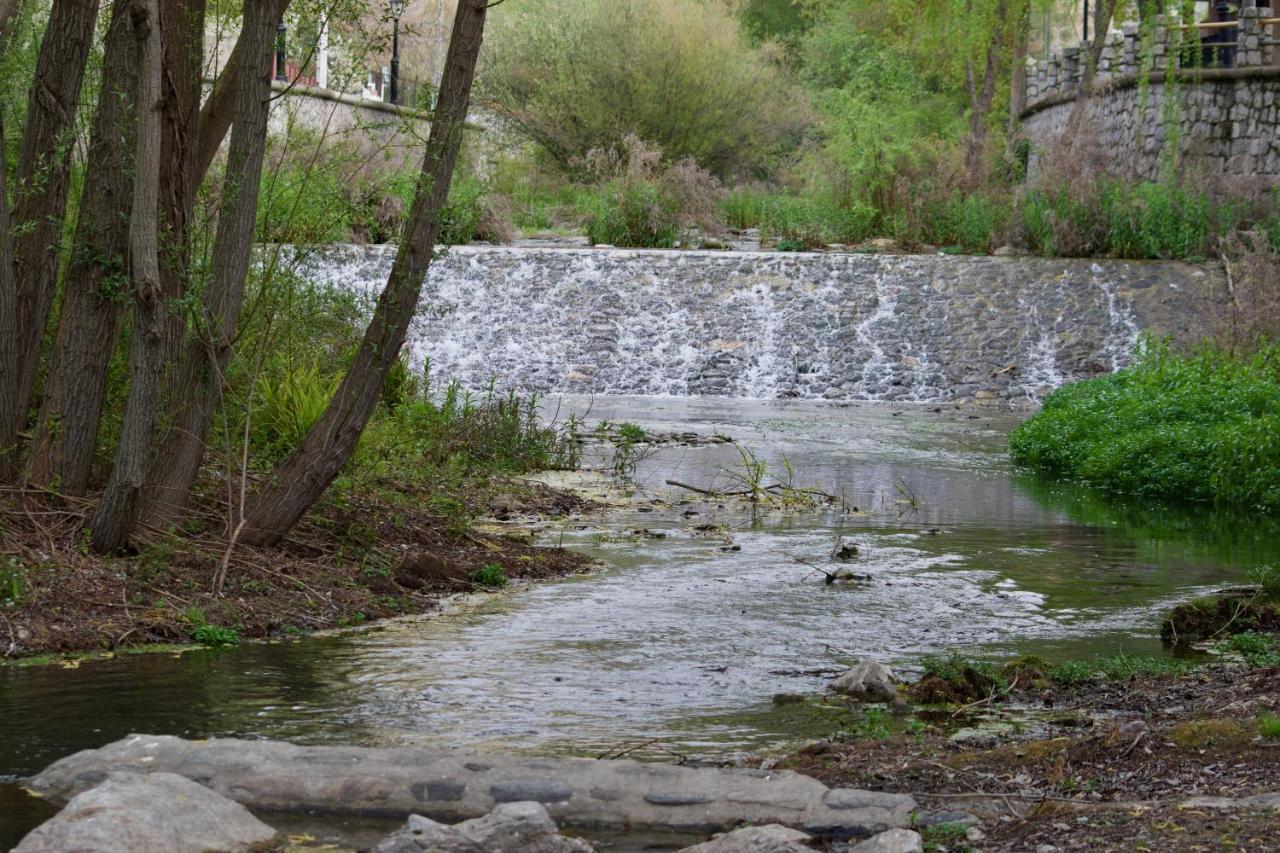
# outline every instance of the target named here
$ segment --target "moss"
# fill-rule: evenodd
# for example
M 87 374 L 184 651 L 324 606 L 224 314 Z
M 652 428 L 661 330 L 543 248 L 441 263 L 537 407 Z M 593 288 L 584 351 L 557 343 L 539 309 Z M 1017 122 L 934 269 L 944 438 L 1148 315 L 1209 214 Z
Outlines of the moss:
M 1168 731 L 1168 739 L 1183 749 L 1196 750 L 1214 747 L 1237 746 L 1243 745 L 1251 741 L 1255 735 L 1255 729 L 1238 721 L 1218 718 L 1182 722 Z

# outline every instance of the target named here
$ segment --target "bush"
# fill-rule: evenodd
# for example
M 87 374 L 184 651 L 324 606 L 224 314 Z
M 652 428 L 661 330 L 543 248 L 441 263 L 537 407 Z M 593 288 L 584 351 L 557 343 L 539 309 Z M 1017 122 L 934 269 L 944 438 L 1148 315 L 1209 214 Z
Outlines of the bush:
M 470 577 L 473 583 L 485 588 L 500 588 L 505 586 L 508 580 L 502 565 L 495 563 L 491 563 L 471 572 Z
M 567 173 L 582 173 L 584 156 L 593 149 L 619 149 L 625 136 L 633 134 L 657 144 L 674 160 L 689 157 L 721 177 L 768 173 L 796 144 L 809 116 L 803 98 L 765 52 L 751 45 L 727 3 L 717 0 L 540 0 L 501 7 L 492 19 L 480 83 L 499 111 Z
M 718 181 L 687 158 L 672 164 L 663 163 L 660 151 L 634 136 L 627 136 L 622 153 L 604 149 L 593 150 L 588 157 L 589 171 L 604 182 L 587 195 L 585 222 L 586 233 L 592 243 L 631 247 L 672 248 L 679 244 L 688 232 L 696 228 L 711 232 L 719 229 L 718 204 L 724 193 Z
M 1189 356 L 1176 355 L 1163 345 L 1148 345 L 1131 367 L 1111 375 L 1066 386 L 1047 397 L 1042 410 L 1010 434 L 1010 448 L 1014 461 L 1055 477 L 1075 480 L 1114 492 L 1173 501 L 1205 502 L 1272 513 L 1280 512 L 1280 347 L 1272 345 L 1250 358 L 1236 358 L 1208 349 Z

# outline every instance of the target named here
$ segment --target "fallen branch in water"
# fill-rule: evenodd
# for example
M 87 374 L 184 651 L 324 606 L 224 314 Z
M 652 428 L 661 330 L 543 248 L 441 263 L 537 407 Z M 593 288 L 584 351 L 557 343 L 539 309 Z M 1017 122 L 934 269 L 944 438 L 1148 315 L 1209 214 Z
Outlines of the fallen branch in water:
M 739 496 L 753 494 L 754 490 L 750 489 L 739 489 L 723 491 L 700 487 L 674 480 L 668 479 L 664 484 L 691 491 L 698 494 L 713 497 L 718 497 Z M 766 488 L 770 489 L 775 488 L 771 486 Z

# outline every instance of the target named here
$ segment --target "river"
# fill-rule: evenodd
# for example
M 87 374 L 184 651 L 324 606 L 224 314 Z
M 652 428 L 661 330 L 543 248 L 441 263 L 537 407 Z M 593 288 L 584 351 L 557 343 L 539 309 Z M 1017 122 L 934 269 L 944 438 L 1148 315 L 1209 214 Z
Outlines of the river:
M 599 556 L 603 567 L 588 575 L 526 587 L 471 601 L 442 617 L 398 621 L 368 632 L 173 654 L 124 656 L 78 666 L 0 667 L 0 773 L 13 777 L 35 771 L 58 757 L 139 731 L 187 736 L 238 735 L 379 745 L 440 742 L 539 752 L 595 755 L 643 743 L 647 751 L 723 760 L 813 734 L 771 702 L 776 693 L 819 691 L 826 671 L 861 657 L 910 667 L 923 654 L 954 650 L 990 657 L 1034 653 L 1053 658 L 1101 653 L 1159 654 L 1158 617 L 1175 601 L 1242 577 L 1251 565 L 1280 556 L 1276 526 L 1240 517 L 1127 505 L 1068 487 L 1049 487 L 1010 468 L 1004 437 L 1026 412 L 902 404 L 614 397 L 557 401 L 558 411 L 663 430 L 730 434 L 738 444 L 665 446 L 638 462 L 629 508 L 540 526 L 538 539 Z M 736 503 L 723 508 L 662 484 L 667 479 L 726 486 L 741 467 L 740 445 L 767 462 L 771 480 L 790 462 L 796 483 L 839 494 L 857 513 L 836 509 L 751 514 Z M 42 813 L 8 786 L 0 791 L 0 847 Z M 849 567 L 869 580 L 827 585 L 810 564 L 824 564 L 841 536 L 860 551 Z M 611 450 L 600 446 L 588 461 L 607 468 Z

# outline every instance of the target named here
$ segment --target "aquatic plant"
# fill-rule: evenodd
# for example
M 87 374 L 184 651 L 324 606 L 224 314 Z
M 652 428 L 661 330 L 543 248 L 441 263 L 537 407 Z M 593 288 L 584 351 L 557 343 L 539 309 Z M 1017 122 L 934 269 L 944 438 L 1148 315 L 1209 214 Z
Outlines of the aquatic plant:
M 1280 513 L 1280 345 L 1270 346 L 1247 358 L 1236 358 L 1207 348 L 1190 355 L 1176 354 L 1164 344 L 1148 342 L 1132 366 L 1110 375 L 1065 386 L 1046 398 L 1042 411 L 1017 428 L 1008 439 L 1013 460 L 1052 477 L 1083 482 L 1112 492 L 1171 501 L 1202 502 L 1268 513 Z

